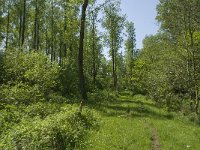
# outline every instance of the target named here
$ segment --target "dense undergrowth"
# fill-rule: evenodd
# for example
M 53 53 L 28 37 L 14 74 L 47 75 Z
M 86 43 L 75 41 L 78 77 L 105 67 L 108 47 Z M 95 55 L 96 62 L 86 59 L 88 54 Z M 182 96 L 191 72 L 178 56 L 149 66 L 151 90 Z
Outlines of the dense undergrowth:
M 1 70 L 0 101 L 0 149 L 4 150 L 5 149 L 11 150 L 16 149 L 32 150 L 45 149 L 59 150 L 70 149 L 76 149 L 81 147 L 85 147 L 84 143 L 90 130 L 98 130 L 100 122 L 98 115 L 93 110 L 86 108 L 81 112 L 79 110 L 76 99 L 65 98 L 67 97 L 61 94 L 66 92 L 70 86 L 66 86 L 65 92 L 61 90 L 60 76 L 62 75 L 62 68 L 55 63 L 50 61 L 49 58 L 41 53 L 22 53 L 18 51 L 10 51 L 5 53 L 1 62 L 4 64 Z

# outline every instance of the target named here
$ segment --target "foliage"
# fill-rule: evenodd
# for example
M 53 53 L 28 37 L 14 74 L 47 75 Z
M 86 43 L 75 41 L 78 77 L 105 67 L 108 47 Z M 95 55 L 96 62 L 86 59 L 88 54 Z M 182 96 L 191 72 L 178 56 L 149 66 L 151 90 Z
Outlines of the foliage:
M 180 110 L 183 102 L 184 101 L 180 99 L 188 98 L 187 76 L 185 63 L 184 59 L 184 52 L 180 55 L 177 51 L 170 39 L 166 37 L 168 36 L 163 34 L 158 34 L 158 35 L 146 37 L 144 41 L 144 46 L 143 50 L 139 56 L 135 63 L 134 70 L 133 78 L 132 79 L 134 83 L 136 89 L 140 89 L 140 92 L 146 92 L 150 96 L 161 106 L 165 106 L 171 110 L 175 110 L 176 111 Z
M 19 51 L 15 50 L 8 50 L 4 55 L 4 63 L 5 73 L 4 82 L 7 83 L 13 83 L 22 82 L 27 84 L 31 86 L 37 85 L 39 89 L 41 92 L 45 92 L 50 90 L 56 87 L 57 82 L 59 73 L 59 67 L 56 63 L 50 62 L 49 58 L 43 54 L 41 53 L 37 53 L 33 52 L 29 53 L 23 53 Z
M 68 60 L 63 60 L 63 64 L 61 68 L 61 70 L 59 76 L 59 88 L 60 88 L 59 90 L 61 91 L 62 95 L 67 96 L 79 95 L 78 94 L 78 80 L 77 67 L 74 67 L 74 64 Z
M 120 73 L 121 69 L 119 65 L 119 64 L 123 63 L 119 60 L 121 60 L 119 56 L 120 56 L 119 52 L 118 52 L 121 47 L 121 44 L 123 40 L 121 34 L 123 29 L 125 18 L 125 16 L 120 14 L 120 1 L 115 1 L 117 2 L 111 3 L 106 7 L 105 8 L 104 21 L 103 19 L 102 25 L 107 31 L 107 33 L 105 35 L 105 42 L 107 47 L 108 45 L 109 49 L 109 55 L 111 58 L 112 66 L 111 64 L 112 69 L 113 87 L 114 91 L 118 89 L 118 86 L 117 81 L 119 80 L 118 73 L 119 71 Z
M 29 86 L 25 84 L 21 83 L 19 83 L 13 86 L 11 85 L 4 85 L 0 87 L 1 92 L 0 95 L 0 102 L 3 103 L 7 104 L 24 105 L 28 105 L 35 102 L 39 101 L 43 101 L 44 96 L 43 93 L 41 93 L 38 87 L 39 86 Z
M 117 93 L 112 91 L 102 90 L 97 90 L 92 93 L 89 93 L 89 100 L 90 104 L 93 104 L 99 106 L 97 105 L 101 106 L 101 104 L 104 104 L 110 102 L 115 101 L 117 97 Z
M 66 106 L 59 112 L 49 116 L 43 120 L 37 117 L 33 119 L 22 120 L 21 123 L 14 126 L 11 130 L 6 133 L 7 134 L 1 141 L 1 148 L 6 149 L 16 149 L 14 148 L 23 149 L 59 149 L 57 150 L 64 149 L 73 149 L 79 147 L 84 143 L 84 139 L 86 138 L 88 133 L 90 129 L 97 129 L 99 125 L 99 122 L 92 112 L 86 109 L 80 114 L 76 107 Z
M 131 89 L 133 85 L 131 78 L 132 78 L 133 71 L 134 59 L 136 59 L 136 38 L 134 24 L 133 22 L 127 22 L 126 25 L 127 38 L 125 42 L 125 54 L 126 60 L 125 58 L 126 63 L 124 64 L 126 64 L 125 69 L 126 67 L 126 79 L 125 79 L 128 85 L 130 85 L 130 86 L 126 88 Z
M 192 101 L 195 101 L 195 106 L 194 110 L 198 116 L 199 112 L 199 91 L 200 79 L 199 72 L 200 68 L 199 57 L 200 56 L 199 49 L 199 36 L 200 38 L 199 31 L 200 31 L 199 24 L 199 11 L 200 6 L 199 4 L 199 0 L 194 0 L 190 1 L 186 0 L 181 1 L 179 0 L 171 0 L 167 1 L 165 0 L 161 0 L 157 7 L 158 14 L 157 19 L 161 24 L 161 30 L 168 34 L 173 40 L 174 45 L 176 48 L 177 53 L 181 54 L 183 57 L 177 56 L 177 58 L 184 62 L 185 70 L 182 70 L 182 74 L 184 75 L 184 78 L 179 78 L 179 82 L 176 83 L 176 86 L 182 86 L 180 82 L 185 83 L 186 89 L 183 93 L 187 93 Z
M 154 126 L 158 129 L 161 140 L 166 142 L 162 144 L 164 149 L 170 149 L 175 148 L 170 144 L 176 140 L 175 149 L 187 149 L 189 145 L 194 149 L 199 148 L 199 137 L 197 128 L 189 123 L 188 119 L 198 125 L 200 121 L 200 43 L 200 4 L 199 0 L 160 0 L 157 9 L 157 19 L 160 24 L 160 29 L 157 34 L 147 36 L 143 42 L 143 47 L 137 54 L 136 47 L 136 39 L 134 23 L 126 20 L 126 16 L 121 13 L 120 0 L 112 1 L 107 0 L 102 4 L 98 4 L 95 0 L 89 1 L 87 10 L 86 8 L 87 0 L 81 9 L 82 0 L 29 0 L 19 0 L 15 1 L 7 0 L 1 0 L 0 7 L 0 149 L 76 149 L 132 149 L 136 148 L 143 149 L 149 149 L 151 141 L 151 134 L 149 126 Z M 96 109 L 103 117 L 105 123 L 97 134 L 91 131 L 100 127 L 100 120 L 90 108 Z M 108 58 L 103 51 L 104 46 L 109 48 Z M 126 27 L 126 40 L 122 37 L 124 27 Z M 99 32 L 98 27 L 101 23 L 104 33 Z M 137 95 L 133 97 L 128 95 L 134 95 L 139 93 L 147 96 Z M 80 20 L 80 10 L 84 13 Z M 123 43 L 125 50 L 120 52 Z M 164 110 L 158 109 L 157 106 L 165 108 Z M 88 100 L 83 104 L 83 100 L 87 99 L 88 92 Z M 81 108 L 87 104 L 89 108 Z M 79 92 L 82 91 L 82 99 Z M 84 84 L 84 75 L 85 77 L 86 84 Z M 78 102 L 80 107 L 75 106 Z M 184 145 L 185 140 L 188 145 Z

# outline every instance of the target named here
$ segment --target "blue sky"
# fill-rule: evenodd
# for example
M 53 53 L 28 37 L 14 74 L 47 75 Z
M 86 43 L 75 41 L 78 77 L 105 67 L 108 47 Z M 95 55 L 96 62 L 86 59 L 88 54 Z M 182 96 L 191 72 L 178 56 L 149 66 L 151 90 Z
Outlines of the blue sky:
M 155 34 L 159 28 L 158 24 L 155 19 L 156 15 L 156 5 L 158 4 L 159 0 L 121 0 L 121 5 L 122 13 L 127 15 L 127 20 L 134 22 L 136 31 L 136 47 L 140 49 L 141 47 L 142 49 L 142 41 L 145 37 L 146 35 Z M 97 0 L 98 3 L 100 3 L 104 2 L 104 0 Z

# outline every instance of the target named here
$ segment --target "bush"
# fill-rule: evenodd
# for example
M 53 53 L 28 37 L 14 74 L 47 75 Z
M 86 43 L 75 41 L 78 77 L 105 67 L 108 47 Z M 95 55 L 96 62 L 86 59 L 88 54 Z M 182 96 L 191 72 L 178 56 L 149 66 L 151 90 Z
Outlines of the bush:
M 68 106 L 63 108 L 62 107 L 62 111 L 53 115 L 47 117 L 46 119 L 42 120 L 40 118 L 36 118 L 33 120 L 26 120 L 22 121 L 19 125 L 17 125 L 5 135 L 0 144 L 0 149 L 12 149 L 31 150 L 35 150 L 39 149 L 46 150 L 44 149 L 53 150 L 62 150 L 73 149 L 84 145 L 84 141 L 87 137 L 87 133 L 92 129 L 98 129 L 99 125 L 99 120 L 95 117 L 94 113 L 86 109 L 80 114 L 77 108 Z
M 0 109 L 0 115 L 1 113 L 0 118 L 0 138 L 1 140 L 1 135 L 4 131 L 5 132 L 13 127 L 13 125 L 14 125 L 20 122 L 22 117 L 24 116 L 22 115 L 17 107 L 13 105 L 6 105 L 2 108 L 4 109 Z
M 67 96 L 71 96 L 71 97 L 75 95 L 77 96 L 79 93 L 79 89 L 77 85 L 78 85 L 78 78 L 77 69 L 74 64 L 73 62 L 69 62 L 69 60 L 64 60 L 61 69 L 59 77 L 59 89 L 62 94 L 62 95 Z
M 111 91 L 103 90 L 96 90 L 95 92 L 91 93 L 89 93 L 89 99 L 91 103 L 99 104 L 108 102 L 112 102 L 112 101 L 116 100 L 117 94 L 117 93 Z
M 62 94 L 56 93 L 51 92 L 51 94 L 50 92 L 47 98 L 49 102 L 54 103 L 60 103 L 58 104 L 67 103 L 71 103 L 71 101 L 67 98 L 63 96 L 60 95 Z
M 49 103 L 45 102 L 46 103 L 39 102 L 37 103 L 35 103 L 24 108 L 23 111 L 24 115 L 28 115 L 27 116 L 32 118 L 38 116 L 42 119 L 46 118 L 49 115 L 53 115 L 51 114 L 58 113 L 60 111 L 61 105 Z
M 53 93 L 57 92 L 58 88 L 59 82 L 60 67 L 55 63 L 50 61 L 48 57 L 41 53 L 37 53 L 33 52 L 29 53 L 23 53 L 19 51 L 15 50 L 7 50 L 4 54 L 2 58 L 4 74 L 3 79 L 4 77 L 3 83 L 0 87 L 0 103 L 15 104 L 23 104 L 28 105 L 32 103 L 49 99 L 49 93 Z M 59 100 L 62 99 L 60 95 Z
M 60 69 L 59 68 L 58 64 L 51 62 L 48 57 L 41 53 L 37 53 L 33 52 L 29 53 L 23 53 L 19 51 L 15 50 L 8 50 L 5 54 L 4 59 L 4 63 L 5 77 L 5 85 L 9 82 L 14 83 L 21 83 L 19 82 L 25 83 L 30 86 L 37 85 L 41 92 L 46 92 L 47 94 L 49 90 L 55 88 L 57 84 Z
M 15 85 L 4 85 L 0 87 L 0 92 L 1 90 L 0 97 L 0 103 L 9 104 L 21 105 L 19 104 L 29 105 L 31 103 L 38 101 L 42 101 L 43 97 L 43 93 L 41 93 L 38 86 L 31 86 L 21 83 L 19 83 Z

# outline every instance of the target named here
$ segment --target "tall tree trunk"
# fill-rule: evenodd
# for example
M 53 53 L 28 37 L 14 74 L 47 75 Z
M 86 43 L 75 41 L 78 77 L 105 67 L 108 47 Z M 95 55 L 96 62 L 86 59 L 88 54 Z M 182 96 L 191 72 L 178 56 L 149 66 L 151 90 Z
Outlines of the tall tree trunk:
M 84 38 L 85 22 L 86 15 L 86 11 L 88 4 L 88 0 L 84 0 L 84 2 L 82 6 L 81 22 L 80 31 L 80 38 L 79 45 L 78 62 L 78 68 L 79 72 L 78 70 L 79 78 L 79 85 L 81 97 L 82 98 L 81 100 L 80 109 L 80 113 L 82 110 L 83 104 L 87 99 L 87 93 L 85 87 L 85 81 L 83 69 L 83 54 Z
M 191 26 L 192 26 L 192 21 L 191 23 L 192 18 L 190 17 L 192 16 L 191 12 L 192 14 L 191 10 L 192 12 L 191 7 L 188 15 L 189 19 L 188 17 L 189 21 L 189 28 L 190 44 L 190 48 L 192 52 L 192 74 L 193 82 L 195 97 L 195 111 L 198 116 L 199 112 L 199 89 L 197 77 L 196 61 L 195 55 L 196 57 L 195 53 L 194 44 L 194 32 Z
M 67 10 L 67 6 L 68 0 L 66 0 L 65 3 L 65 8 L 64 13 L 65 11 L 64 16 L 65 14 L 64 19 L 64 36 L 66 34 L 67 30 L 67 12 L 66 14 Z M 64 39 L 64 56 L 66 59 L 67 55 L 67 48 L 66 39 Z
M 60 39 L 60 43 L 59 56 L 59 63 L 60 67 L 62 63 L 62 52 L 63 44 L 62 40 L 64 39 Z M 61 37 L 62 37 L 62 36 L 61 35 Z
M 52 31 L 51 36 L 51 61 L 55 60 L 55 58 L 54 53 L 55 55 L 54 48 L 54 0 L 52 0 L 52 11 L 51 24 L 52 29 L 50 30 L 52 30 L 51 33 Z
M 92 75 L 93 73 L 93 85 L 95 89 L 96 83 L 96 73 L 97 75 L 96 66 L 95 51 L 95 16 L 93 15 L 95 15 L 93 11 L 92 14 L 93 12 L 92 25 L 92 48 L 93 62 L 93 70 L 92 68 L 93 72 Z
M 113 60 L 115 60 L 114 63 L 114 68 L 115 72 L 114 77 L 114 87 L 117 92 L 118 87 L 117 86 L 117 79 L 118 81 L 117 76 L 117 72 L 116 74 L 117 68 L 117 55 L 115 51 L 114 54 L 115 59 Z
M 48 30 L 46 26 L 45 33 L 45 49 L 46 55 L 49 55 L 49 51 L 48 40 Z
M 19 9 L 20 13 L 19 16 L 20 14 L 19 18 L 19 22 L 20 20 L 19 25 L 19 42 L 18 40 L 19 44 L 19 48 L 21 49 L 21 44 L 22 32 L 22 28 L 23 14 L 21 6 L 22 8 L 22 0 L 20 0 L 20 9 L 19 7 L 20 11 Z
M 113 83 L 113 89 L 116 90 L 117 88 L 117 82 L 116 79 L 117 81 L 116 76 L 116 59 L 115 54 L 116 56 L 114 48 L 114 38 L 112 34 L 111 39 L 112 37 L 111 42 L 112 57 L 112 69 Z
M 39 31 L 38 26 L 39 28 L 38 21 L 38 0 L 34 1 L 36 2 L 35 7 L 35 14 L 34 29 L 34 36 L 33 49 L 36 51 L 38 51 L 39 46 L 38 43 L 38 39 L 39 41 L 38 36 L 39 32 L 38 29 Z
M 9 31 L 10 17 L 10 13 L 9 9 L 11 8 L 8 8 L 8 14 L 7 19 L 7 23 L 6 36 L 6 50 L 8 47 L 8 41 Z
M 23 14 L 23 18 L 22 31 L 22 40 L 21 43 L 22 41 L 21 45 L 23 47 L 24 42 L 25 38 L 25 34 L 26 20 L 26 0 L 24 0 L 23 7 L 24 5 Z

